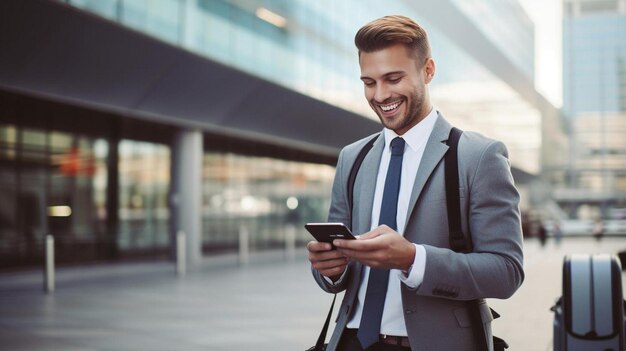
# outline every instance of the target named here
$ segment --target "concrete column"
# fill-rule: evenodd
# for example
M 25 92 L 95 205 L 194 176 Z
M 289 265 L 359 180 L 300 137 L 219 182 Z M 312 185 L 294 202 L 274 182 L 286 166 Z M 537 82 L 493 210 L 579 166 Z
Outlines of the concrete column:
M 186 235 L 186 260 L 189 268 L 201 260 L 202 252 L 202 230 L 201 226 L 202 220 L 202 170 L 203 148 L 203 136 L 200 130 L 180 130 L 175 133 L 172 145 L 171 156 L 172 160 L 171 167 L 171 186 L 170 209 L 171 215 L 170 244 L 172 256 L 176 256 L 177 231 L 183 231 Z

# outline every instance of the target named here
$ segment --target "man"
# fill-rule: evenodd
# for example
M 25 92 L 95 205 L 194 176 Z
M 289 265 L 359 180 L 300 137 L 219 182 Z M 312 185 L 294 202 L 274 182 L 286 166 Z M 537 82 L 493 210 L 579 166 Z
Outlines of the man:
M 518 206 L 519 195 L 513 184 L 506 147 L 501 143 L 471 132 L 463 132 L 458 145 L 458 159 L 462 229 L 473 241 L 473 253 L 452 252 L 449 245 L 443 158 L 448 148 L 446 144 L 451 126 L 430 103 L 428 86 L 436 72 L 426 32 L 408 17 L 387 16 L 368 23 L 359 30 L 355 38 L 366 99 L 385 127 L 365 158 L 354 183 L 353 208 L 350 213 L 347 195 L 348 175 L 357 155 L 371 136 L 346 147 L 340 152 L 332 194 L 329 222 L 342 222 L 351 227 L 354 234 L 362 234 L 355 240 L 334 240 L 335 251 L 329 243 L 311 242 L 307 245 L 315 279 L 325 291 L 333 293 L 346 291 L 327 350 L 477 350 L 466 300 L 510 297 L 523 282 L 521 225 Z M 487 341 L 491 344 L 491 314 L 486 304 L 480 304 L 480 310 Z

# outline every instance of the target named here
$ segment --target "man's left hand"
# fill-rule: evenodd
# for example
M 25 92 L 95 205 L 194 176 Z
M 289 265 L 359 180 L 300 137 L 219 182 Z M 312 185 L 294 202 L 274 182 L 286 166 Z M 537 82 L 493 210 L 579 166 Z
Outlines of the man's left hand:
M 342 240 L 336 239 L 333 243 L 341 253 L 350 258 L 360 262 L 365 265 L 374 268 L 381 268 L 407 270 L 414 262 L 416 250 L 415 246 L 401 235 L 387 226 L 383 225 L 369 232 L 357 237 L 357 240 Z

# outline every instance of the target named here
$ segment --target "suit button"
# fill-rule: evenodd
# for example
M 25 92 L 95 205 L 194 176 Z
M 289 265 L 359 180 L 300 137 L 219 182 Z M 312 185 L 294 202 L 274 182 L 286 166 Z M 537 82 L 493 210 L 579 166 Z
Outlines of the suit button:
M 409 309 L 405 310 L 405 314 L 409 315 L 410 314 L 414 313 L 416 311 L 411 310 L 407 310 Z

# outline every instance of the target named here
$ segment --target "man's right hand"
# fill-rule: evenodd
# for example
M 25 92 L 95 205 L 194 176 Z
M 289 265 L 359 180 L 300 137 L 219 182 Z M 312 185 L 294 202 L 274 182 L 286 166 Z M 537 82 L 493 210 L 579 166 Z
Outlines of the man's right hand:
M 320 272 L 320 274 L 331 279 L 334 282 L 338 280 L 345 270 L 349 259 L 337 250 L 333 250 L 331 244 L 322 242 L 312 241 L 307 244 L 308 258 L 311 263 L 313 268 Z

